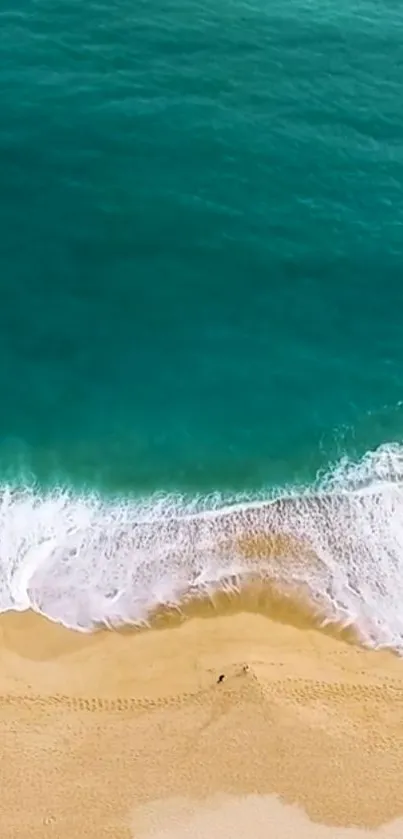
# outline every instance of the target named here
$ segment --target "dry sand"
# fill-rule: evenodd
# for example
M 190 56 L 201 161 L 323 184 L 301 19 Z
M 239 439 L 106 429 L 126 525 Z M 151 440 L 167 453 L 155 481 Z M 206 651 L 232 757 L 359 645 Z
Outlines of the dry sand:
M 296 623 L 292 626 L 257 612 L 232 609 L 226 614 L 209 618 L 197 616 L 179 625 L 139 632 L 100 632 L 89 636 L 70 632 L 32 614 L 7 614 L 0 619 L 0 833 L 1 839 L 86 839 L 149 837 L 155 839 L 255 839 L 366 839 L 370 836 L 403 838 L 403 764 L 403 661 L 389 653 L 365 651 L 347 640 Z

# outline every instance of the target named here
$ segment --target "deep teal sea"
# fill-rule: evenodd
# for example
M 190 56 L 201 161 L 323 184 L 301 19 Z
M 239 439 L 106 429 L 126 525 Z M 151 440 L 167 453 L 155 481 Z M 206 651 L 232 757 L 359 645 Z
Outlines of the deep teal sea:
M 218 587 L 241 588 L 251 571 L 239 546 L 246 533 L 282 531 L 319 559 L 306 568 L 292 556 L 258 558 L 262 579 L 304 587 L 325 619 L 354 623 L 365 643 L 403 649 L 403 8 L 396 0 L 203 0 L 2 0 L 0 20 L 0 610 L 33 608 L 75 629 L 147 620 L 155 607 L 210 593 Z M 252 509 L 243 504 L 285 495 L 292 499 Z M 216 507 L 242 498 L 242 506 L 226 514 Z
M 0 258 L 0 462 L 3 475 L 29 473 L 48 485 L 56 480 L 121 492 L 244 490 L 309 479 L 344 453 L 357 456 L 385 441 L 401 439 L 403 426 L 403 7 L 394 0 L 365 0 L 317 3 L 306 0 L 163 1 L 15 0 L 3 2 L 0 14 Z

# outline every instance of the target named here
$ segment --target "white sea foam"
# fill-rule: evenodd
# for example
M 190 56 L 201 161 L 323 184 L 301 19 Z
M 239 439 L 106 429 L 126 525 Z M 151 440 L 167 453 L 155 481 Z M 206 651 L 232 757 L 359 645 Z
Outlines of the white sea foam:
M 80 495 L 59 488 L 45 494 L 34 488 L 19 489 L 3 485 L 0 496 L 0 611 L 33 609 L 77 630 L 90 631 L 100 624 L 115 626 L 125 623 L 146 623 L 156 606 L 180 605 L 187 599 L 225 587 L 240 588 L 251 573 L 287 585 L 303 586 L 325 619 L 355 625 L 365 644 L 392 647 L 403 654 L 403 446 L 390 444 L 368 454 L 358 462 L 343 460 L 309 488 L 299 488 L 271 499 L 253 498 L 224 503 L 220 496 L 187 500 L 176 496 L 160 495 L 141 500 L 108 500 L 94 494 Z M 283 533 L 287 538 L 276 555 L 261 555 L 253 561 L 240 546 L 243 538 L 266 533 Z M 297 543 L 305 547 L 302 553 L 291 546 Z

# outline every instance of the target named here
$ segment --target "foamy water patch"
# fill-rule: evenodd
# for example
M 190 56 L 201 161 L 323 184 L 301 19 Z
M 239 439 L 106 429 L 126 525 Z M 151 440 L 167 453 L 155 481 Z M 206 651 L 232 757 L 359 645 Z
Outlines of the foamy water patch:
M 158 607 L 180 607 L 189 599 L 211 595 L 218 589 L 240 590 L 252 576 L 297 591 L 308 592 L 314 610 L 326 620 L 355 626 L 365 644 L 376 646 L 389 646 L 403 653 L 403 447 L 395 445 L 382 447 L 356 463 L 345 459 L 318 480 L 315 486 L 278 494 L 273 498 L 225 498 L 219 495 L 193 499 L 160 495 L 139 500 L 127 499 L 109 500 L 95 494 L 79 494 L 61 489 L 45 493 L 33 488 L 18 489 L 4 486 L 0 496 L 0 611 L 32 609 L 84 633 L 100 625 L 147 624 Z

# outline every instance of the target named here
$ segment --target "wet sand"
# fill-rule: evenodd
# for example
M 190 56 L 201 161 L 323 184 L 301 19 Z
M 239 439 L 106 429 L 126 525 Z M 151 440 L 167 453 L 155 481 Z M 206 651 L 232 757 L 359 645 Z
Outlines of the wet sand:
M 79 836 L 95 839 L 140 837 L 162 839 L 233 837 L 288 837 L 297 835 L 303 839 L 367 839 L 366 828 L 383 837 L 402 837 L 403 831 L 403 754 L 403 661 L 389 652 L 364 651 L 349 638 L 315 629 L 299 621 L 271 620 L 261 611 L 239 603 L 220 614 L 201 609 L 186 622 L 160 620 L 158 629 L 78 635 L 31 613 L 3 615 L 0 621 L 0 740 L 2 747 L 0 794 L 2 838 L 63 839 Z

